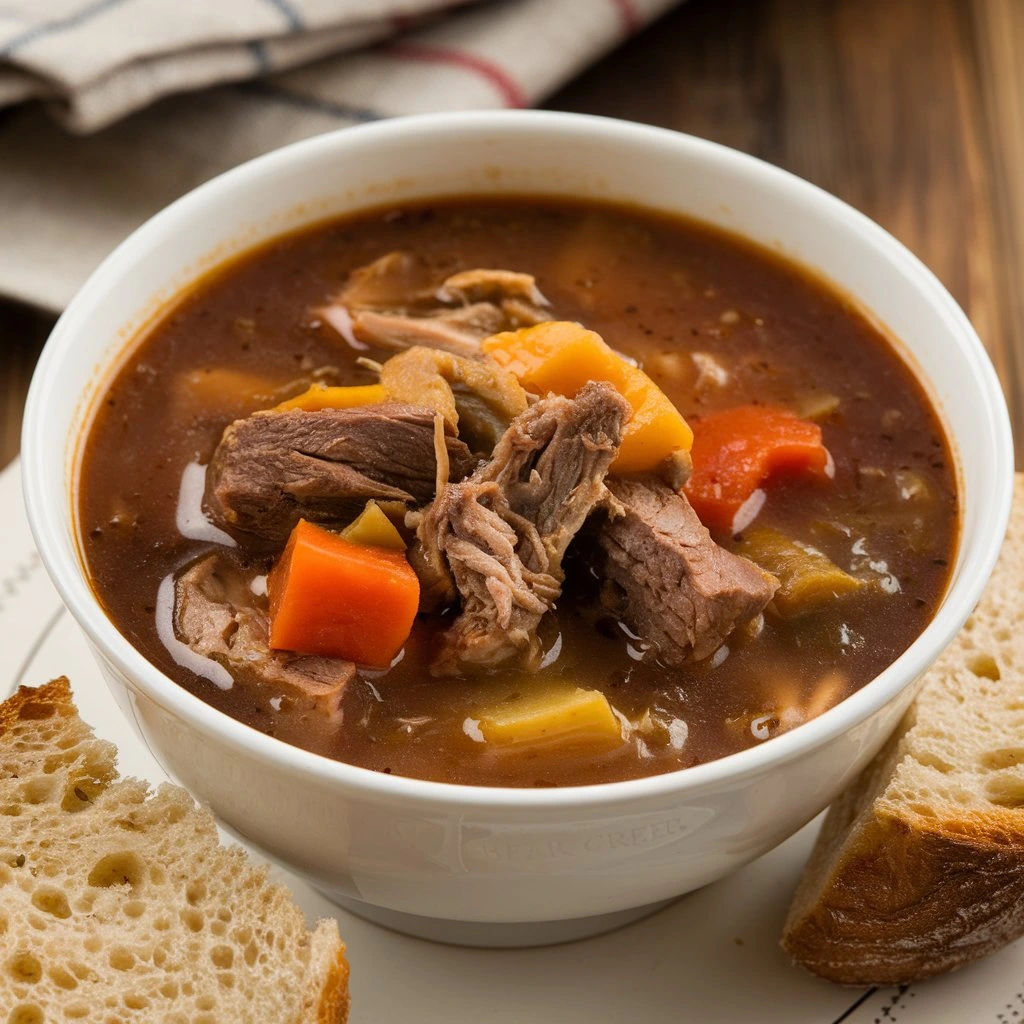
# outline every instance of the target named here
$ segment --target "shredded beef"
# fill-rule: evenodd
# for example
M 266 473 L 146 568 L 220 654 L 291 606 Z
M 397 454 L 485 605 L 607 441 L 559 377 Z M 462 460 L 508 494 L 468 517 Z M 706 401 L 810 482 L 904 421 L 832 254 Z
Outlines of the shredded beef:
M 400 350 L 416 346 L 443 350 L 467 358 L 480 357 L 479 339 L 495 331 L 478 328 L 445 314 L 414 317 L 400 314 L 366 310 L 353 316 L 353 330 L 359 340 L 369 345 Z
M 668 665 L 709 657 L 735 629 L 756 617 L 773 597 L 778 581 L 751 562 L 716 545 L 685 497 L 654 477 L 639 480 L 609 479 L 606 484 L 612 496 L 611 512 L 598 529 L 597 540 L 604 557 L 597 571 L 620 588 L 624 597 L 622 612 L 629 626 L 654 647 L 657 658 Z
M 498 305 L 506 300 L 515 300 L 527 303 L 535 308 L 549 305 L 548 301 L 540 291 L 532 274 L 499 269 L 474 269 L 457 273 L 448 277 L 437 291 L 438 298 L 446 302 L 481 303 L 491 303 Z
M 394 403 L 340 410 L 261 412 L 228 425 L 208 467 L 205 506 L 214 523 L 253 550 L 267 552 L 280 549 L 300 517 L 323 524 L 341 524 L 356 516 L 369 498 L 423 504 L 435 494 L 436 466 L 433 413 L 421 407 Z M 452 480 L 463 479 L 476 463 L 466 446 L 448 430 L 445 437 Z
M 529 274 L 500 269 L 479 268 L 455 273 L 437 284 L 430 268 L 409 253 L 392 252 L 354 271 L 337 297 L 318 312 L 330 323 L 349 323 L 356 339 L 369 345 L 400 350 L 414 346 L 440 349 L 467 358 L 481 358 L 479 339 L 497 333 L 550 320 L 549 304 Z
M 423 591 L 443 596 L 458 592 L 462 600 L 461 612 L 445 636 L 443 648 L 434 666 L 439 674 L 470 667 L 494 668 L 515 659 L 529 666 L 539 652 L 537 626 L 561 593 L 563 553 L 594 507 L 606 497 L 604 477 L 619 448 L 630 409 L 625 400 L 608 384 L 590 383 L 573 399 L 549 395 L 516 418 L 496 445 L 492 459 L 462 483 L 450 484 L 419 519 L 417 534 L 422 549 L 414 557 L 414 566 L 424 574 Z

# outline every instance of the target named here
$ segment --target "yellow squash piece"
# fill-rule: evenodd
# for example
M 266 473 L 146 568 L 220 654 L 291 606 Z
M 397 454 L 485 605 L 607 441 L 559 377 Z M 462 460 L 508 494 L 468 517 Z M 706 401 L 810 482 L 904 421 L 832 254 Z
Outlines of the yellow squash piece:
M 404 551 L 407 545 L 397 529 L 374 500 L 370 500 L 356 519 L 342 531 L 341 536 L 346 540 L 355 544 L 395 549 Z
M 479 729 L 486 742 L 517 747 L 553 744 L 566 745 L 612 745 L 621 742 L 621 729 L 605 695 L 598 691 L 577 688 L 573 690 L 552 691 L 548 690 L 521 696 L 482 711 L 479 720 Z
M 612 466 L 612 471 L 620 473 L 655 471 L 673 452 L 690 450 L 693 434 L 689 425 L 667 397 L 643 371 L 631 365 L 613 351 L 598 334 L 572 322 L 554 321 L 495 335 L 481 341 L 481 348 L 505 369 L 516 375 L 527 389 L 542 394 L 551 392 L 572 397 L 588 381 L 610 382 L 629 402 L 633 410 L 619 454 Z
M 326 409 L 344 409 L 361 406 L 379 404 L 387 401 L 387 393 L 381 385 L 334 386 L 314 384 L 306 391 L 276 406 L 274 411 L 283 411 L 297 409 L 308 411 L 318 411 Z

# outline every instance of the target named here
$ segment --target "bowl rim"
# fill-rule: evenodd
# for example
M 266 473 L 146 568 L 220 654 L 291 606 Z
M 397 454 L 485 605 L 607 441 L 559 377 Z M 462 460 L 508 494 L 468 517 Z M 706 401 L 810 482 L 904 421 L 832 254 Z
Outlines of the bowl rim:
M 606 808 L 652 798 L 691 795 L 795 760 L 868 719 L 913 683 L 955 636 L 981 596 L 1000 551 L 1009 516 L 1014 474 L 1012 438 L 1005 399 L 991 360 L 963 311 L 936 277 L 916 256 L 876 223 L 835 196 L 785 170 L 725 146 L 673 130 L 598 116 L 558 112 L 520 110 L 419 114 L 338 129 L 285 146 L 233 168 L 182 196 L 137 228 L 93 272 L 57 322 L 39 360 L 28 395 L 22 433 L 23 489 L 30 527 L 44 565 L 64 603 L 96 649 L 124 675 L 130 684 L 168 713 L 241 754 L 264 761 L 283 773 L 337 786 L 380 803 L 533 812 Z M 403 135 L 526 133 L 543 130 L 571 137 L 600 137 L 617 145 L 658 145 L 681 156 L 720 163 L 790 194 L 803 206 L 811 205 L 899 265 L 923 296 L 940 312 L 985 394 L 984 425 L 993 445 L 994 478 L 991 494 L 981 496 L 970 561 L 965 560 L 930 623 L 903 654 L 848 698 L 812 720 L 765 743 L 699 765 L 638 779 L 546 789 L 472 786 L 386 774 L 328 758 L 267 736 L 207 704 L 147 661 L 115 627 L 96 598 L 77 558 L 69 558 L 60 539 L 65 532 L 61 517 L 72 500 L 63 453 L 45 451 L 39 430 L 59 383 L 61 360 L 90 316 L 90 308 L 117 284 L 121 271 L 136 259 L 136 251 L 181 221 L 186 223 L 211 202 L 231 202 L 233 189 L 247 179 L 282 172 L 323 151 L 343 150 L 350 140 L 383 141 Z M 47 485 L 47 460 L 60 457 L 60 498 L 53 498 Z M 79 398 L 108 378 L 101 372 L 75 391 Z

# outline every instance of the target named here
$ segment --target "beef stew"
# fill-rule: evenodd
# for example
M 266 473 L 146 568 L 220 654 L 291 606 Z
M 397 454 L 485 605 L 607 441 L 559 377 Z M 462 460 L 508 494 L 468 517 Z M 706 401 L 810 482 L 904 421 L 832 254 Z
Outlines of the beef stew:
M 698 224 L 623 207 L 526 198 L 447 201 L 366 213 L 276 240 L 198 282 L 136 345 L 104 395 L 86 439 L 77 499 L 83 551 L 95 592 L 117 627 L 152 662 L 191 692 L 256 729 L 327 756 L 393 774 L 480 785 L 549 786 L 614 781 L 684 768 L 760 743 L 829 709 L 888 666 L 926 626 L 944 594 L 958 538 L 958 504 L 953 462 L 939 420 L 922 387 L 882 332 L 826 285 L 763 249 Z

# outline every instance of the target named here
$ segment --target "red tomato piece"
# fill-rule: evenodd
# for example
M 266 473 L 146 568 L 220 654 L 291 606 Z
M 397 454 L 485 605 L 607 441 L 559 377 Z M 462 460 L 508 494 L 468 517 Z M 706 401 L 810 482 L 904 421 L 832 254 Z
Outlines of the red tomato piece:
M 735 533 L 746 527 L 758 513 L 765 500 L 763 485 L 778 474 L 804 474 L 826 478 L 835 474 L 832 459 L 822 440 L 821 428 L 816 424 L 799 418 L 787 410 L 767 406 L 747 405 L 720 411 L 693 423 L 694 439 L 691 453 L 694 470 L 683 491 L 705 526 Z

